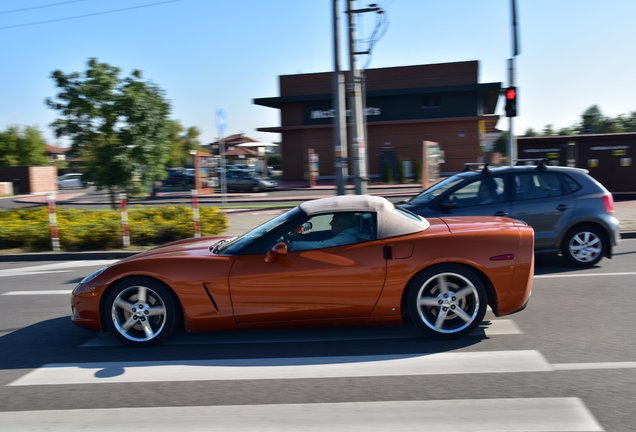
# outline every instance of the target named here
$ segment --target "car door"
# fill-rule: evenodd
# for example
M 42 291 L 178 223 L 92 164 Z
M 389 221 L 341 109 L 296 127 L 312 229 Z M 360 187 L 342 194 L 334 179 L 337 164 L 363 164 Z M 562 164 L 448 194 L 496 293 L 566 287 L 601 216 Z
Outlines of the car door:
M 430 206 L 431 212 L 427 212 L 426 216 L 446 216 L 450 215 L 455 216 L 510 216 L 510 204 L 506 174 L 497 175 L 485 174 L 465 183 L 441 196 L 432 202 Z M 487 196 L 487 191 L 491 192 Z
M 558 241 L 560 234 L 565 228 L 576 207 L 576 201 L 572 199 L 566 193 L 559 173 L 536 170 L 514 174 L 512 183 L 514 192 L 511 210 L 511 217 L 525 221 L 535 229 L 535 249 L 558 247 Z
M 289 250 L 287 254 L 278 256 L 271 262 L 266 262 L 263 255 L 249 255 L 237 257 L 229 275 L 229 282 L 235 318 L 238 323 L 357 317 L 364 317 L 370 315 L 382 291 L 386 272 L 386 262 L 383 252 L 383 242 L 365 234 L 364 240 L 352 244 L 300 251 Z

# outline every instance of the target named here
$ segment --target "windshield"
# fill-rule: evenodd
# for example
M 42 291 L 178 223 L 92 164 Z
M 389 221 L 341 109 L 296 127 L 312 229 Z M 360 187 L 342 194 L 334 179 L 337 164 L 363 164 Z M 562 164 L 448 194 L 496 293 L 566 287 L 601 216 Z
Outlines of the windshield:
M 222 253 L 225 255 L 234 255 L 248 244 L 257 239 L 262 237 L 271 231 L 284 224 L 292 219 L 297 217 L 302 211 L 297 207 L 276 217 L 262 224 L 242 235 L 228 240 L 217 246 L 215 245 L 213 249 L 214 253 Z
M 409 200 L 409 204 L 419 205 L 428 203 L 448 190 L 452 188 L 456 185 L 465 180 L 465 178 L 458 175 L 456 175 L 445 179 L 439 182 L 427 189 L 422 192 L 418 195 Z

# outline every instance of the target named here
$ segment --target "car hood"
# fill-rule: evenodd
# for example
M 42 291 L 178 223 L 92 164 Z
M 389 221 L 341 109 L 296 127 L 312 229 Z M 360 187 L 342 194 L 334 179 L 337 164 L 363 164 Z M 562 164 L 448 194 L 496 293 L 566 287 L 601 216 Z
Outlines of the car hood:
M 209 236 L 211 237 L 192 238 L 176 241 L 157 247 L 148 250 L 119 261 L 124 262 L 145 258 L 162 256 L 162 258 L 168 256 L 178 257 L 189 256 L 211 256 L 210 246 L 221 240 L 231 238 L 228 236 Z
M 448 227 L 451 233 L 455 233 L 468 231 L 483 230 L 498 229 L 512 227 L 527 226 L 524 222 L 505 217 L 473 216 L 458 216 L 454 217 L 439 217 Z

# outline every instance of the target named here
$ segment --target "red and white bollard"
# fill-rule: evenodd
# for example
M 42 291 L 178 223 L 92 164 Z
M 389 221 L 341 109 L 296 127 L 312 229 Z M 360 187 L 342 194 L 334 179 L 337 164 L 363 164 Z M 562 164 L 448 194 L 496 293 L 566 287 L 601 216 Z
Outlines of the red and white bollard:
M 126 193 L 122 193 L 119 195 L 120 201 L 121 224 L 122 228 L 122 243 L 124 248 L 130 247 L 130 239 L 128 222 L 127 205 Z
M 201 237 L 200 215 L 199 213 L 198 192 L 195 188 L 191 190 L 192 198 L 192 210 L 194 230 L 194 237 L 197 238 Z
M 57 196 L 53 193 L 47 195 L 48 212 L 50 229 L 51 238 L 52 246 L 53 251 L 60 251 L 60 246 L 59 235 L 57 226 L 56 207 L 55 200 Z

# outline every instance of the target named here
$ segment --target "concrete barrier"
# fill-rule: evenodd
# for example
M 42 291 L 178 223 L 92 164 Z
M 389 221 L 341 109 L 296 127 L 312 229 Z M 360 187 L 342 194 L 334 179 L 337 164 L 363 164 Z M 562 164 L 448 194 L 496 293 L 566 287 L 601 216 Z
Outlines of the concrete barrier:
M 13 186 L 12 182 L 0 182 L 0 196 L 11 196 L 14 194 L 13 191 Z

